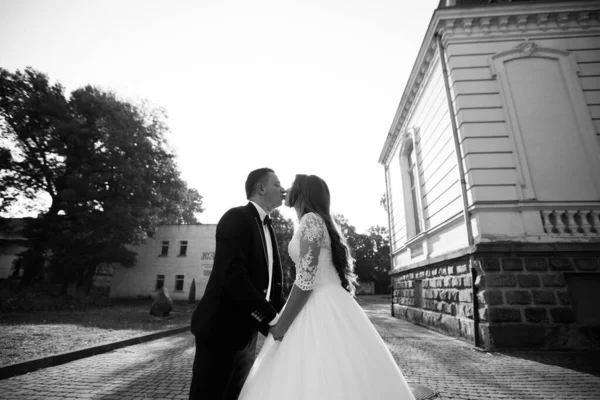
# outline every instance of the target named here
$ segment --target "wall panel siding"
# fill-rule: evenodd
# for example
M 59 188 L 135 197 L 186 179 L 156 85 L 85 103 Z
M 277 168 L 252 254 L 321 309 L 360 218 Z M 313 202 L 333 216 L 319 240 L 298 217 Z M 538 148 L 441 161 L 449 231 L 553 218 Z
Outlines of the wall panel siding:
M 459 127 L 466 122 L 470 123 L 477 122 L 501 122 L 505 121 L 505 117 L 503 108 L 499 107 L 489 108 L 478 107 L 480 108 L 462 108 L 456 111 L 457 113 L 457 122 Z
M 459 68 L 485 67 L 489 66 L 489 59 L 490 53 L 476 54 L 470 53 L 472 54 L 457 56 L 450 56 L 448 59 L 448 67 L 450 71 Z
M 455 192 L 460 193 L 450 118 L 440 60 L 433 62 L 425 84 L 419 93 L 408 118 L 403 126 L 403 130 L 416 129 L 416 152 L 420 175 L 421 207 L 425 221 L 425 229 L 431 228 L 437 224 L 445 221 L 444 215 L 461 211 L 461 204 L 455 202 Z M 392 238 L 394 251 L 401 247 L 408 241 L 404 208 L 402 184 L 402 176 L 400 168 L 400 156 L 397 151 L 388 167 L 390 179 L 390 220 L 391 228 L 394 232 Z M 435 216 L 430 220 L 429 215 Z M 440 212 L 445 209 L 445 214 Z M 431 203 L 435 203 L 432 208 Z
M 579 80 L 584 91 L 600 90 L 600 78 L 596 76 L 586 76 L 584 77 L 580 77 Z
M 434 163 L 428 168 L 422 169 L 421 175 L 423 178 L 421 184 L 426 181 L 439 169 L 439 165 L 447 159 L 452 157 L 455 153 L 452 138 L 444 138 L 443 141 L 441 139 L 435 147 L 434 151 L 430 152 L 427 157 L 423 158 L 423 164 L 428 164 Z M 456 165 L 456 158 L 454 155 L 454 164 L 452 165 Z
M 593 76 L 597 77 L 600 76 L 600 62 L 591 62 L 589 63 L 580 63 L 578 64 L 579 68 L 579 76 L 582 77 L 588 77 Z
M 501 137 L 483 138 L 479 137 L 471 138 L 466 138 L 463 142 L 463 154 L 467 155 L 474 153 L 488 153 L 486 154 L 501 153 L 512 152 L 512 147 L 508 137 Z
M 502 137 L 508 137 L 508 128 L 506 122 L 491 121 L 493 122 L 486 121 L 488 122 L 464 122 L 459 129 L 459 134 L 462 142 L 467 138 Z
M 461 81 L 455 82 L 453 86 L 452 85 L 453 98 L 456 98 L 456 96 L 468 94 L 496 94 L 500 92 L 500 86 L 496 80 L 481 80 L 479 81 Z
M 467 197 L 470 204 L 479 202 L 500 201 L 515 201 L 519 199 L 516 186 L 514 185 L 500 185 L 496 186 L 492 185 L 483 185 L 479 186 L 473 186 L 467 190 Z
M 461 188 L 458 179 L 455 179 L 450 186 L 449 184 L 444 190 L 437 190 L 432 193 L 431 200 L 424 210 L 429 220 L 439 212 L 444 209 L 457 198 L 461 196 Z M 445 210 L 453 215 L 462 211 L 460 204 L 457 204 L 454 209 Z M 434 195 L 438 197 L 433 197 Z
M 474 185 L 484 185 L 488 184 L 501 185 L 517 185 L 518 181 L 516 169 L 512 167 L 510 168 L 500 169 L 496 168 L 492 169 L 484 168 L 478 169 L 474 168 L 470 170 L 467 176 L 467 188 Z
M 424 192 L 426 193 L 441 182 L 444 178 L 449 172 L 457 167 L 456 159 L 454 157 L 454 151 L 448 151 L 445 155 L 440 157 L 440 162 L 437 168 L 435 169 L 432 168 L 427 170 L 427 174 L 421 174 L 421 184 Z M 456 170 L 454 173 L 459 174 Z
M 568 50 L 574 54 L 578 64 L 579 72 L 578 70 L 579 80 L 587 102 L 598 139 L 600 140 L 600 112 L 599 108 L 600 104 L 600 35 L 586 38 L 573 38 L 565 39 Z
M 431 112 L 430 119 L 424 121 L 422 126 L 421 124 L 420 132 L 419 146 L 418 146 L 420 157 L 424 157 L 430 150 L 429 148 L 435 144 L 443 134 L 443 132 L 450 124 L 448 117 L 447 111 L 444 111 L 445 107 L 447 110 L 447 103 L 438 105 L 436 110 L 432 109 Z
M 391 215 L 390 222 L 392 249 L 393 251 L 401 247 L 406 240 L 406 228 L 402 180 L 398 151 L 397 150 L 392 159 L 388 168 L 390 181 L 389 186 L 390 190 L 389 194 L 390 198 L 390 202 L 389 206 Z
M 433 73 L 430 77 L 429 86 L 433 89 L 424 91 L 420 100 L 418 109 L 414 110 L 416 112 L 410 120 L 411 124 L 409 126 L 419 127 L 420 130 L 427 121 L 427 117 L 431 118 L 432 112 L 437 112 L 437 111 L 443 103 L 440 95 L 444 93 L 444 86 L 441 73 L 439 74 Z
M 467 81 L 492 80 L 492 74 L 490 68 L 486 66 L 481 67 L 461 68 L 454 70 L 455 82 L 460 81 Z
M 509 50 L 520 44 L 521 40 L 472 43 L 449 44 L 447 52 L 451 80 L 453 84 L 453 97 L 459 134 L 461 138 L 465 169 L 467 176 L 468 200 L 470 204 L 477 201 L 502 200 L 513 199 L 516 195 L 516 170 L 507 168 L 514 168 L 514 161 L 507 123 L 507 116 L 500 92 L 500 83 L 492 77 L 492 71 L 490 67 L 490 57 L 497 53 Z M 499 192 L 497 185 L 504 185 Z
M 437 102 L 435 102 L 431 108 L 427 109 L 429 111 L 422 116 L 422 120 L 414 123 L 419 123 L 419 125 L 414 125 L 419 127 L 419 142 L 420 140 L 419 152 L 421 152 L 428 147 L 431 142 L 436 141 L 440 132 L 436 129 L 439 129 L 440 125 L 444 126 L 444 122 L 448 122 L 447 102 L 441 101 L 439 99 L 445 99 L 441 96 L 446 93 L 440 93 Z
M 454 100 L 454 105 L 455 109 L 467 109 L 480 107 L 485 108 L 493 108 L 502 107 L 502 101 L 499 94 L 471 94 L 469 95 L 461 95 L 457 96 Z
M 594 120 L 593 122 L 595 129 L 597 135 L 600 136 L 600 120 Z
M 416 155 L 419 168 L 420 202 L 426 231 L 462 213 L 461 189 L 453 140 L 451 117 L 455 118 L 463 153 L 463 163 L 466 173 L 468 203 L 507 201 L 514 202 L 522 199 L 522 191 L 529 189 L 519 186 L 527 175 L 518 170 L 517 147 L 521 152 L 520 141 L 515 142 L 512 133 L 509 110 L 505 109 L 506 94 L 501 92 L 504 81 L 492 75 L 491 59 L 493 55 L 513 49 L 525 41 L 525 36 L 518 40 L 516 30 L 507 40 L 489 35 L 479 37 L 480 42 L 452 43 L 452 37 L 446 48 L 446 55 L 449 72 L 451 97 L 456 115 L 450 116 L 447 103 L 445 86 L 440 61 L 434 60 L 401 130 L 416 129 Z M 548 38 L 530 38 L 540 47 L 570 52 L 578 67 L 577 76 L 589 110 L 589 115 L 600 144 L 600 36 L 589 29 L 577 37 L 573 31 L 566 33 L 547 32 Z M 396 250 L 404 246 L 409 239 L 406 227 L 413 215 L 405 216 L 400 155 L 396 152 L 389 167 L 390 222 L 393 233 L 392 248 Z M 434 242 L 440 238 L 425 235 L 423 240 Z M 528 127 L 528 139 L 535 130 Z M 536 146 L 525 143 L 526 150 Z M 520 85 L 522 93 L 527 85 Z M 469 40 L 477 40 L 474 34 Z M 526 109 L 521 105 L 517 111 Z M 517 112 L 519 121 L 523 119 Z M 535 75 L 529 80 L 534 82 Z
M 525 40 L 503 40 L 484 41 L 477 43 L 450 43 L 446 51 L 448 64 L 454 84 L 453 88 L 457 111 L 462 109 L 471 107 L 475 99 L 470 99 L 465 95 L 474 94 L 488 94 L 498 90 L 491 81 L 483 82 L 492 79 L 489 61 L 492 55 L 515 48 Z M 580 82 L 589 106 L 599 104 L 600 90 L 600 36 L 586 34 L 581 36 L 567 37 L 537 38 L 533 40 L 539 47 L 552 48 L 567 51 L 572 53 L 578 65 Z M 481 107 L 498 107 L 496 99 L 483 100 L 480 96 L 476 101 L 481 101 Z M 595 109 L 590 108 L 590 112 L 594 121 L 598 119 Z M 596 135 L 600 135 L 600 130 L 596 129 Z M 593 122 L 597 128 L 598 124 Z
M 549 48 L 555 48 L 568 51 L 589 50 L 596 50 L 599 48 L 597 35 L 586 35 L 584 36 L 558 37 L 547 39 L 535 39 L 535 41 L 538 45 Z
M 571 50 L 571 53 L 575 55 L 576 61 L 579 63 L 594 63 L 600 61 L 600 49 L 587 49 L 585 50 Z
M 481 169 L 488 168 L 491 166 L 499 168 L 513 168 L 515 164 L 514 158 L 511 152 L 502 153 L 469 154 L 464 157 L 464 165 L 467 172 L 473 169 Z
M 443 200 L 442 195 L 446 193 L 451 187 L 458 186 L 458 175 L 455 167 L 451 168 L 453 169 L 448 170 L 446 174 L 443 175 L 444 180 L 433 186 L 428 190 L 427 195 L 428 203 L 424 203 L 423 205 L 425 209 L 430 208 L 437 201 L 441 199 Z
M 432 226 L 436 226 L 454 217 L 458 214 L 462 212 L 462 200 L 460 190 L 458 194 L 454 193 L 454 199 L 449 201 L 448 204 L 431 215 L 429 215 L 429 220 Z M 450 197 L 450 193 L 447 193 L 447 196 Z
M 421 204 L 425 221 L 425 229 L 429 229 L 444 221 L 437 219 L 433 220 L 429 217 L 444 208 L 448 208 L 449 213 L 461 211 L 460 205 L 456 209 L 454 202 L 455 197 L 452 192 L 452 188 L 456 187 L 460 193 L 451 125 L 443 76 L 440 61 L 433 65 L 428 84 L 422 93 L 421 99 L 413 110 L 408 126 L 419 128 L 418 134 L 419 140 L 417 152 L 420 172 L 421 194 Z M 435 202 L 434 208 L 430 205 Z
M 595 90 L 591 91 L 584 91 L 584 96 L 588 105 L 592 106 L 593 105 L 600 105 L 600 90 Z

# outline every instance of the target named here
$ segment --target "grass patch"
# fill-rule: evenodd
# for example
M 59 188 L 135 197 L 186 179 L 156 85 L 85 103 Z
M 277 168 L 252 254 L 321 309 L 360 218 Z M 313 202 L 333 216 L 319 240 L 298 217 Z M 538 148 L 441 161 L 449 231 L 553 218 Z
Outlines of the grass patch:
M 125 301 L 113 302 L 109 307 L 91 308 L 81 311 L 40 311 L 28 313 L 14 313 L 0 314 L 0 335 L 2 339 L 0 346 L 0 366 L 12 364 L 34 359 L 119 341 L 155 332 L 189 325 L 195 305 L 176 302 L 174 308 L 169 317 L 157 318 L 150 315 L 151 300 L 144 301 Z
M 150 300 L 112 301 L 108 307 L 88 308 L 84 310 L 54 311 L 39 311 L 23 313 L 0 313 L 0 366 L 23 362 L 29 360 L 77 350 L 128 339 L 146 334 L 189 325 L 195 305 L 190 305 L 185 302 L 176 302 L 170 316 L 166 318 L 157 318 L 148 314 L 152 304 Z M 390 301 L 388 296 L 381 295 L 360 296 L 356 299 L 361 306 L 374 303 L 386 303 Z M 265 340 L 259 333 L 259 349 Z

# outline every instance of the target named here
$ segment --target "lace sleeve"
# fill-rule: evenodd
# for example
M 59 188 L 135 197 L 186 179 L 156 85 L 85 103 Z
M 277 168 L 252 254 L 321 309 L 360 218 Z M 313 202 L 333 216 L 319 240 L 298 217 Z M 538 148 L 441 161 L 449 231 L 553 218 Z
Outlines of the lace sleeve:
M 313 213 L 308 213 L 301 219 L 299 228 L 300 236 L 300 255 L 296 273 L 296 278 L 295 285 L 299 288 L 305 291 L 312 290 L 316 275 L 321 245 L 324 234 L 324 226 L 319 218 Z

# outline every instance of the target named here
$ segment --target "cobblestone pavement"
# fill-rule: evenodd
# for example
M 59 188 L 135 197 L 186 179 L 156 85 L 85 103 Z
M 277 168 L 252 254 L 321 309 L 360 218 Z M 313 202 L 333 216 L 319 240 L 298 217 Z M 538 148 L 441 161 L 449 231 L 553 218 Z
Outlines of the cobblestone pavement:
M 519 352 L 489 353 L 477 351 L 469 344 L 389 316 L 389 305 L 380 303 L 364 304 L 365 310 L 392 351 L 395 358 L 410 384 L 424 385 L 438 391 L 443 399 L 554 399 L 600 399 L 600 352 Z M 193 338 L 189 332 L 125 348 L 0 381 L 0 400 L 33 400 L 100 399 L 104 400 L 187 399 L 194 351 Z

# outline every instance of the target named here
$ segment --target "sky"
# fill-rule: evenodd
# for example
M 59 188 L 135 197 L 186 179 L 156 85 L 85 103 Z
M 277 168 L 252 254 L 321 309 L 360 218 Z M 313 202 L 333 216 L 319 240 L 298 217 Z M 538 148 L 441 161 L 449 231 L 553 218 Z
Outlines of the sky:
M 246 203 L 244 183 L 249 171 L 262 167 L 273 168 L 284 186 L 290 186 L 296 174 L 318 174 L 330 187 L 332 213 L 341 213 L 362 233 L 375 224 L 387 227 L 387 216 L 379 201 L 385 192 L 384 170 L 378 159 L 427 28 L 439 0 L 254 0 L 91 1 L 77 0 L 0 0 L 0 67 L 13 71 L 30 66 L 48 75 L 52 82 L 60 82 L 68 92 L 90 83 L 132 101 L 144 100 L 167 111 L 169 130 L 168 141 L 175 150 L 183 178 L 204 197 L 204 212 L 198 216 L 201 223 L 216 223 L 227 209 Z M 282 206 L 280 212 L 295 219 L 293 211 Z

